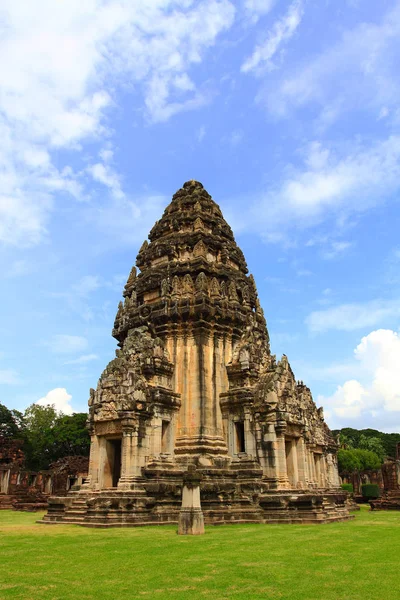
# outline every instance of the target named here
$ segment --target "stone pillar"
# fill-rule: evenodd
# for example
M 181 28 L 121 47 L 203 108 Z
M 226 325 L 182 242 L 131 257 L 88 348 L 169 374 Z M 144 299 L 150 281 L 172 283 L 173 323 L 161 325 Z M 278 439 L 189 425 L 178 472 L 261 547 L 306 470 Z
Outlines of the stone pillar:
M 160 455 L 162 451 L 162 438 L 163 422 L 162 417 L 158 415 L 153 418 L 151 425 L 151 433 L 150 446 L 149 450 L 152 457 L 159 459 Z
M 309 484 L 312 488 L 317 487 L 317 484 L 315 472 L 315 468 L 314 455 L 312 451 L 308 446 L 307 449 L 308 460 L 309 470 Z
M 183 482 L 182 499 L 182 503 L 178 523 L 178 535 L 199 535 L 204 534 L 204 518 L 201 507 L 200 494 L 200 489 L 201 475 L 194 470 L 196 469 L 191 469 L 185 473 Z
M 323 487 L 327 487 L 327 469 L 325 456 L 323 453 L 320 457 L 320 461 L 321 481 L 321 486 Z
M 315 477 L 317 485 L 317 487 L 321 487 L 321 462 L 320 464 L 321 456 L 318 454 L 314 453 L 314 457 L 315 471 Z
M 337 459 L 337 455 L 335 454 L 336 455 L 331 455 L 332 457 L 332 467 L 333 475 L 332 479 L 333 487 L 340 487 L 340 479 L 339 475 Z M 399 482 L 400 484 L 400 479 Z
M 288 477 L 287 472 L 286 455 L 285 444 L 285 433 L 287 425 L 285 421 L 279 421 L 275 424 L 276 438 L 276 465 L 278 484 L 278 488 L 284 489 L 288 489 L 290 486 Z
M 259 423 L 256 422 L 256 437 L 258 448 L 258 456 L 263 472 L 263 476 L 269 479 L 274 487 L 278 484 L 277 473 L 276 459 L 277 453 L 277 438 L 274 425 L 273 423 L 266 423 L 266 432 L 264 433 Z
M 99 473 L 100 451 L 99 437 L 92 431 L 91 434 L 91 441 L 89 462 L 88 475 L 84 483 L 81 488 L 83 491 L 89 489 L 99 489 Z
M 4 494 L 8 494 L 9 489 L 10 469 L 7 469 L 1 473 L 1 487 L 0 492 Z
M 122 422 L 123 433 L 122 442 L 121 471 L 121 475 L 117 488 L 133 490 L 136 488 L 136 483 L 141 474 L 141 467 L 139 457 L 139 437 L 138 424 L 134 418 L 124 418 Z
M 335 469 L 335 466 L 333 456 L 330 452 L 326 455 L 326 459 L 327 477 L 326 486 L 330 488 L 338 487 L 339 485 L 338 479 L 337 476 L 337 469 Z
M 298 487 L 302 489 L 306 488 L 308 484 L 307 471 L 308 471 L 306 458 L 304 441 L 302 437 L 296 439 L 297 458 L 298 476 Z
M 289 451 L 286 457 L 287 470 L 289 482 L 291 487 L 296 488 L 298 484 L 298 463 L 297 450 L 296 439 L 291 439 L 287 443 L 285 439 L 285 456 L 286 454 L 286 444 L 288 445 Z
M 246 414 L 244 422 L 245 444 L 245 450 L 247 455 L 252 458 L 256 457 L 256 451 L 255 438 L 251 426 L 250 418 L 250 414 Z

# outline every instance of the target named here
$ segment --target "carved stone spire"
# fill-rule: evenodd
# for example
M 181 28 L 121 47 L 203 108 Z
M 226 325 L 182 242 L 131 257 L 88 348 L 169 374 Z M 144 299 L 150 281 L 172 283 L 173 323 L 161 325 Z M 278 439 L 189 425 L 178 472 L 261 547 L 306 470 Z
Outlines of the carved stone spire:
M 140 272 L 133 267 L 123 293 L 126 302 L 119 304 L 113 334 L 120 348 L 101 376 L 96 390 L 90 396 L 89 421 L 92 438 L 89 478 L 82 488 L 87 490 L 88 522 L 102 524 L 109 519 L 110 524 L 171 521 L 175 519 L 183 472 L 194 467 L 203 473 L 202 501 L 208 522 L 284 520 L 299 519 L 332 520 L 336 509 L 338 518 L 346 518 L 345 494 L 340 491 L 336 462 L 337 444 L 313 401 L 309 389 L 297 384 L 286 355 L 278 363 L 270 352 L 268 331 L 253 277 L 249 275 L 244 257 L 219 207 L 199 182 L 190 180 L 178 190 L 140 249 L 136 264 Z

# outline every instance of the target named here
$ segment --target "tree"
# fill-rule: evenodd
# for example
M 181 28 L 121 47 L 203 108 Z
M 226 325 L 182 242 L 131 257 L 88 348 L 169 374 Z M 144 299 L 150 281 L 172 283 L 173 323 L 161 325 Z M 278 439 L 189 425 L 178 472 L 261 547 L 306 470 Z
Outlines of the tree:
M 23 416 L 19 411 L 15 410 L 10 410 L 4 405 L 0 402 L 0 437 L 8 439 L 19 439 L 22 435 L 24 427 Z
M 27 468 L 34 470 L 47 470 L 50 464 L 63 457 L 73 455 L 89 455 L 90 439 L 86 426 L 87 413 L 76 413 L 70 416 L 58 413 L 54 406 L 41 406 L 34 404 L 26 409 L 24 417 L 26 425 L 25 446 Z
M 386 456 L 394 458 L 396 455 L 396 446 L 400 441 L 400 433 L 386 433 L 371 429 L 367 429 L 359 430 L 351 428 L 344 428 L 340 430 L 334 430 L 333 433 L 340 436 L 341 445 L 344 449 L 359 448 L 373 451 L 381 458 L 382 462 Z
M 386 456 L 386 451 L 382 442 L 378 437 L 372 436 L 374 437 L 369 437 L 364 434 L 361 434 L 359 439 L 358 446 L 360 449 L 369 450 L 375 453 L 379 458 L 382 463 Z
M 361 469 L 361 464 L 358 456 L 354 452 L 354 450 L 346 449 L 340 449 L 338 452 L 338 464 L 339 472 L 350 472 L 357 471 Z
M 61 415 L 57 420 L 53 428 L 54 444 L 53 452 L 54 460 L 66 456 L 77 455 L 88 456 L 90 447 L 90 437 L 86 427 L 87 417 L 87 413 L 76 413 L 70 416 L 68 415 Z
M 54 434 L 53 430 L 59 416 L 54 406 L 41 406 L 37 404 L 32 404 L 26 410 L 24 414 L 24 418 L 26 426 L 24 451 L 26 455 L 26 464 L 29 469 L 36 470 L 46 470 L 53 459 Z
M 353 449 L 354 447 L 354 442 L 352 438 L 345 434 L 341 432 L 339 435 L 339 439 L 340 447 L 344 449 Z
M 370 450 L 360 449 L 340 449 L 338 453 L 338 462 L 339 472 L 348 472 L 370 470 L 375 469 L 379 469 L 381 465 L 381 460 L 379 456 Z

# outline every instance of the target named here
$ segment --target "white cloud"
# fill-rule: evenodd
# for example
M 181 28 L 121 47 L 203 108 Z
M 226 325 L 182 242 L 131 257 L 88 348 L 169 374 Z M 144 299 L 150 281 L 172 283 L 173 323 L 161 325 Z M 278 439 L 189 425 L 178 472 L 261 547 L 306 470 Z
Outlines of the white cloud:
M 355 147 L 353 152 L 341 157 L 332 156 L 328 159 L 329 154 L 320 147 L 318 153 L 313 144 L 309 154 L 305 157 L 307 162 L 306 169 L 285 181 L 281 189 L 281 196 L 290 206 L 294 210 L 303 214 L 314 215 L 321 210 L 343 203 L 351 195 L 356 195 L 365 190 L 367 194 L 366 205 L 371 195 L 388 190 L 391 185 L 397 185 L 400 168 L 400 136 L 391 136 L 386 140 L 367 147 Z M 317 162 L 316 154 L 322 155 L 324 159 Z M 358 207 L 362 202 L 358 196 L 356 200 Z
M 5 271 L 4 276 L 8 278 L 15 278 L 20 277 L 26 275 L 32 271 L 32 265 L 28 261 L 23 259 L 13 261 Z
M 243 140 L 244 134 L 242 130 L 238 129 L 234 130 L 230 133 L 230 134 L 223 138 L 223 141 L 228 143 L 229 145 L 233 147 L 237 147 Z
M 110 189 L 112 194 L 116 198 L 123 198 L 124 194 L 121 188 L 120 178 L 116 172 L 109 165 L 102 163 L 97 163 L 88 167 L 87 170 L 94 180 L 101 183 Z
M 260 91 L 258 100 L 266 105 L 272 114 L 283 117 L 289 115 L 292 111 L 311 106 L 320 112 L 318 119 L 319 125 L 330 126 L 337 118 L 339 114 L 355 109 L 369 110 L 375 115 L 384 106 L 386 110 L 399 105 L 400 87 L 397 65 L 400 57 L 398 39 L 400 32 L 400 7 L 397 1 L 394 7 L 386 13 L 381 23 L 361 23 L 352 29 L 344 32 L 340 41 L 334 45 L 327 45 L 326 50 L 314 57 L 307 56 L 304 64 L 295 64 L 291 73 L 286 72 L 282 79 Z
M 270 241 L 286 241 L 288 230 L 309 228 L 332 217 L 339 217 L 342 223 L 351 215 L 365 210 L 378 203 L 384 201 L 389 194 L 400 187 L 400 136 L 393 135 L 385 140 L 366 145 L 353 143 L 352 148 L 324 148 L 319 142 L 313 142 L 302 151 L 303 167 L 287 167 L 286 176 L 279 186 L 268 191 L 261 199 L 254 202 L 252 210 L 247 213 L 247 223 L 242 218 L 242 227 L 260 230 Z M 331 254 L 330 258 L 343 252 L 349 248 L 349 241 L 334 241 L 327 252 Z
M 129 245 L 136 245 L 142 242 L 147 237 L 148 233 L 155 221 L 162 213 L 165 207 L 171 199 L 163 196 L 149 194 L 145 196 L 136 198 L 134 200 L 126 198 L 113 198 L 111 202 L 101 206 L 95 206 L 90 208 L 88 214 L 88 220 L 94 223 L 99 230 L 106 236 L 112 238 L 113 244 L 117 243 L 121 243 Z M 103 238 L 102 242 L 104 247 L 105 239 Z
M 53 153 L 62 148 L 80 151 L 82 143 L 89 139 L 110 136 L 105 119 L 115 100 L 111 96 L 122 81 L 128 79 L 142 95 L 148 118 L 153 122 L 162 121 L 181 111 L 197 107 L 207 101 L 207 97 L 190 78 L 189 69 L 201 62 L 207 50 L 214 45 L 219 34 L 232 26 L 235 10 L 229 0 L 207 0 L 194 4 L 187 0 L 140 0 L 132 3 L 127 0 L 95 0 L 55 3 L 50 0 L 39 0 L 21 5 L 11 0 L 3 0 L 1 9 L 2 31 L 0 46 L 2 65 L 0 76 L 0 190 L 0 243 L 22 246 L 37 244 L 46 234 L 55 196 L 62 192 L 81 198 L 83 193 L 78 177 L 67 164 L 57 167 L 52 162 Z M 103 156 L 104 162 L 91 166 L 92 177 L 110 188 L 115 197 L 121 197 L 119 178 L 106 164 L 110 154 Z
M 86 354 L 88 355 L 83 355 L 75 359 L 67 361 L 64 363 L 65 365 L 78 364 L 85 364 L 94 360 L 98 360 L 98 356 L 95 354 Z
M 88 275 L 82 277 L 79 281 L 71 286 L 71 292 L 65 295 L 73 297 L 79 296 L 81 298 L 85 298 L 89 295 L 97 290 L 102 286 L 102 282 L 98 276 Z
M 48 346 L 51 351 L 58 354 L 67 354 L 85 351 L 84 350 L 88 347 L 88 343 L 87 339 L 81 336 L 69 335 L 63 334 L 56 335 L 49 341 L 45 342 L 45 345 Z
M 1 370 L 0 371 L 0 384 L 11 385 L 15 385 L 21 383 L 21 381 L 16 371 L 12 369 L 3 369 Z
M 244 0 L 244 4 L 243 4 L 246 15 L 250 18 L 251 22 L 253 23 L 257 22 L 259 18 L 269 13 L 276 3 L 276 0 Z
M 312 381 L 328 383 L 333 383 L 337 382 L 338 378 L 355 377 L 358 370 L 353 363 L 335 363 L 328 366 L 319 366 L 307 364 L 301 361 L 293 361 L 292 363 L 293 367 L 302 380 L 307 381 Z
M 86 321 L 92 320 L 94 316 L 91 308 L 88 302 L 90 296 L 99 289 L 108 284 L 96 275 L 87 275 L 82 277 L 63 292 L 54 292 L 50 295 L 55 298 L 60 298 L 65 299 L 70 309 Z
M 206 134 L 206 129 L 204 125 L 202 125 L 198 130 L 196 133 L 196 137 L 199 143 L 201 143 L 204 138 Z
M 313 272 L 307 269 L 297 269 L 296 272 L 296 276 L 299 277 L 308 277 L 314 274 L 313 273 Z
M 253 53 L 243 64 L 241 68 L 242 72 L 259 71 L 262 69 L 271 70 L 276 68 L 272 60 L 279 50 L 283 43 L 288 41 L 294 34 L 301 21 L 303 14 L 303 2 L 300 0 L 294 0 L 290 6 L 285 16 L 275 22 L 265 41 L 255 47 Z
M 353 331 L 359 329 L 380 325 L 391 319 L 400 317 L 400 304 L 399 299 L 391 300 L 386 300 L 380 299 L 362 303 L 354 303 L 344 304 L 324 310 L 314 311 L 306 318 L 305 322 L 311 332 L 319 333 L 331 330 Z
M 42 398 L 35 403 L 41 406 L 46 406 L 53 405 L 56 410 L 63 413 L 63 414 L 70 415 L 74 412 L 70 403 L 72 397 L 65 388 L 56 388 L 50 391 Z
M 361 342 L 355 349 L 354 354 L 363 375 L 362 382 L 352 379 L 339 386 L 331 397 L 319 397 L 318 401 L 323 403 L 333 416 L 341 423 L 345 423 L 344 419 L 359 419 L 365 416 L 382 419 L 387 412 L 387 423 L 393 422 L 393 417 L 389 417 L 391 413 L 400 411 L 400 339 L 398 334 L 391 330 L 379 329 L 362 338 Z
M 329 249 L 324 250 L 322 254 L 323 258 L 330 260 L 344 255 L 353 245 L 353 243 L 348 241 L 343 240 L 341 241 L 331 241 Z

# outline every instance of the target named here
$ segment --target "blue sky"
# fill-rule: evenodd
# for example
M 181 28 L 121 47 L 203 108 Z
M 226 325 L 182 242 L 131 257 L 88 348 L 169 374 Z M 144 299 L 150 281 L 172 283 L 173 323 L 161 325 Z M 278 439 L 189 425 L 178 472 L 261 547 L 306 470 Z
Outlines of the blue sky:
M 23 409 L 32 402 L 54 402 L 62 411 L 86 411 L 88 394 L 116 349 L 111 330 L 121 292 L 140 245 L 174 193 L 188 179 L 198 179 L 220 205 L 254 274 L 270 332 L 273 353 L 287 353 L 296 375 L 310 386 L 331 427 L 373 427 L 388 431 L 400 431 L 400 244 L 399 239 L 400 127 L 400 2 L 356 0 L 111 0 L 15 2 L 4 0 L 1 8 L 0 145 L 0 400 L 11 408 Z

